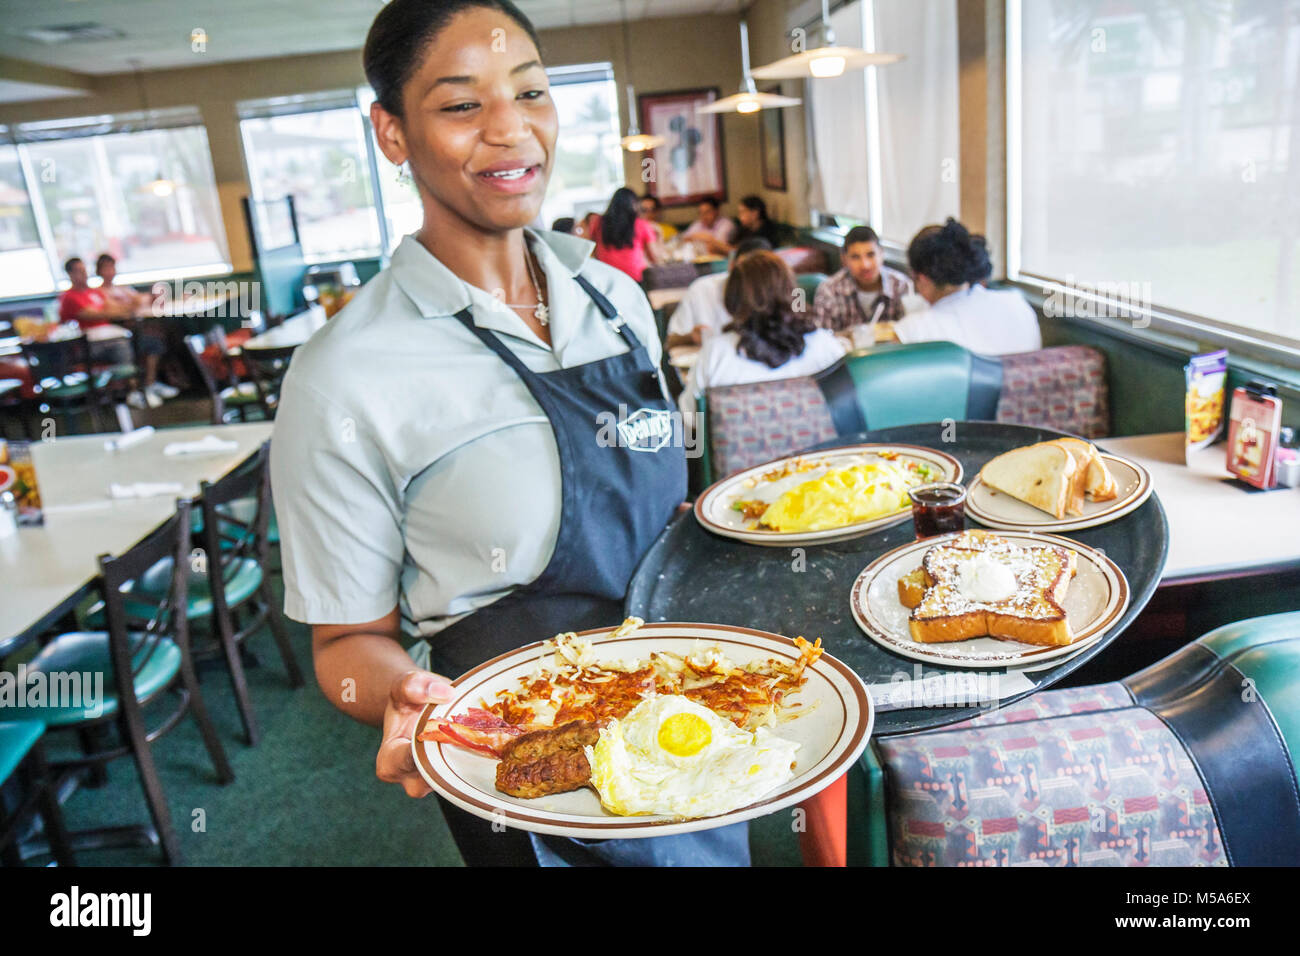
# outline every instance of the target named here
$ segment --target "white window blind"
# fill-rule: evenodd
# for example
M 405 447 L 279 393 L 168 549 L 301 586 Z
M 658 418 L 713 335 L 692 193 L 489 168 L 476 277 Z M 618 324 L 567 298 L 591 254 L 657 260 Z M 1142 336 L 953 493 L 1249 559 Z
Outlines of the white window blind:
M 957 0 L 873 0 L 874 49 L 905 54 L 901 62 L 877 68 L 881 202 L 879 221 L 882 237 L 904 246 L 924 226 L 960 215 L 959 164 Z
M 808 110 L 811 160 L 809 201 L 812 208 L 825 212 L 869 219 L 871 210 L 868 169 L 867 111 L 866 77 L 862 71 L 849 71 L 838 77 L 805 81 L 805 100 Z M 863 42 L 862 3 L 853 2 L 833 12 L 830 19 L 838 44 L 861 47 Z M 822 39 L 814 33 L 808 42 L 820 44 Z
M 1011 0 L 1008 10 L 1009 126 L 1020 115 L 1019 129 L 1009 128 L 1009 143 L 1022 145 L 1009 160 L 1011 260 L 1021 274 L 1083 288 L 1106 286 L 1140 290 L 1158 315 L 1168 309 L 1170 321 L 1217 325 L 1289 347 L 1300 339 L 1300 2 L 1173 4 L 1142 0 L 1110 5 L 1077 0 L 1043 3 Z

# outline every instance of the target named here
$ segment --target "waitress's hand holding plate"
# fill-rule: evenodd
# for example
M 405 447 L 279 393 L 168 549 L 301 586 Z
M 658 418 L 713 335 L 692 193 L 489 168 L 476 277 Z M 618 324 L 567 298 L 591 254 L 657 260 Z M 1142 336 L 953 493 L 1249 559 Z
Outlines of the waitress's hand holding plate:
M 382 781 L 400 784 L 408 795 L 416 798 L 427 796 L 431 789 L 415 766 L 412 750 L 412 738 L 422 711 L 430 702 L 444 703 L 452 699 L 452 688 L 446 679 L 429 671 L 412 670 L 393 680 L 383 721 L 383 737 L 376 759 L 376 775 Z

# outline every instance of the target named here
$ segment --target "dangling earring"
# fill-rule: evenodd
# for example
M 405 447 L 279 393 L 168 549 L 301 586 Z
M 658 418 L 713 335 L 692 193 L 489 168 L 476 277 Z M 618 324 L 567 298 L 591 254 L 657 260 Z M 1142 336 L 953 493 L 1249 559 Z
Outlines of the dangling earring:
M 413 185 L 413 178 L 410 172 L 409 161 L 402 164 L 397 177 L 398 185 L 407 186 Z

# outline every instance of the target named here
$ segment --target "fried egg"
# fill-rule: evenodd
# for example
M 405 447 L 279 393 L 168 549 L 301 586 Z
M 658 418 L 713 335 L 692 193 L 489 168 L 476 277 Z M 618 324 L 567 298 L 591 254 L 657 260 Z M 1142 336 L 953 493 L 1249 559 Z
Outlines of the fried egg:
M 646 699 L 621 720 L 612 720 L 602 729 L 598 743 L 585 749 L 592 771 L 591 780 L 606 810 L 617 815 L 663 815 L 684 818 L 718 815 L 753 803 L 792 777 L 797 743 L 773 735 L 764 727 L 751 734 L 682 695 L 664 695 Z
M 781 495 L 769 506 L 760 519 L 760 525 L 782 532 L 816 531 L 845 526 L 893 514 L 909 506 L 907 490 L 914 481 L 905 467 L 891 461 L 880 461 L 833 470 L 820 477 L 806 481 Z

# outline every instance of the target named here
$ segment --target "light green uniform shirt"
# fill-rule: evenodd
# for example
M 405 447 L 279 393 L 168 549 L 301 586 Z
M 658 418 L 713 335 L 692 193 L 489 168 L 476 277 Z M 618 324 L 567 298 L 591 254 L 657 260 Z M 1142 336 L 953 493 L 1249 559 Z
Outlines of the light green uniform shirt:
M 516 314 L 482 290 L 466 285 L 410 235 L 399 244 L 389 266 L 364 286 L 353 300 L 296 352 L 282 388 L 271 453 L 272 485 L 282 544 L 286 615 L 298 621 L 323 624 L 359 623 L 379 619 L 399 604 L 407 633 L 427 635 L 539 576 L 551 557 L 559 528 L 561 505 L 560 464 L 553 432 L 541 408 L 517 374 L 454 317 L 469 305 L 476 325 L 494 330 L 530 371 L 546 372 L 596 361 L 626 351 L 626 345 L 573 277 L 580 273 L 613 303 L 658 367 L 661 349 L 651 308 L 641 288 L 626 274 L 590 258 L 593 244 L 566 234 L 528 231 L 529 242 L 547 275 L 552 346 L 545 345 Z

